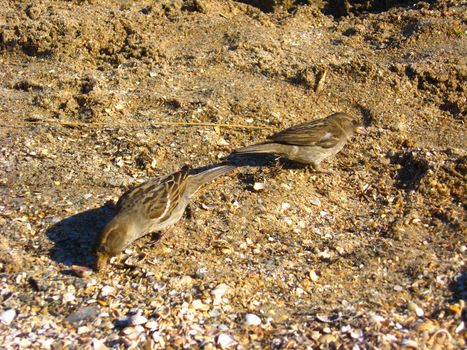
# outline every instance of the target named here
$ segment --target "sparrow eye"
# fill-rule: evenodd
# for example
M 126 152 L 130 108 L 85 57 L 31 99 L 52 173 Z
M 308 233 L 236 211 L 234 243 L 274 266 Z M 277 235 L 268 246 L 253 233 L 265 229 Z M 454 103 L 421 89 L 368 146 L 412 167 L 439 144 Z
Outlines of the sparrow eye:
M 96 252 L 99 253 L 106 253 L 107 251 L 107 247 L 104 245 L 101 244 L 97 247 Z

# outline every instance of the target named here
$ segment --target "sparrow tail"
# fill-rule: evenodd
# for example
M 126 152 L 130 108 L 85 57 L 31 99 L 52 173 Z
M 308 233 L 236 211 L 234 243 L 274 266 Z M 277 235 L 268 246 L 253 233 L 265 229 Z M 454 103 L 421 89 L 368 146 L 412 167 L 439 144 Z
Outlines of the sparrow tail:
M 200 187 L 212 181 L 216 178 L 223 175 L 227 174 L 234 170 L 237 167 L 233 165 L 222 165 L 207 170 L 197 174 L 193 175 L 192 176 L 190 181 L 194 188 L 194 192 Z
M 261 144 L 257 144 L 238 149 L 234 151 L 234 154 L 242 154 L 263 153 L 267 153 L 282 154 L 286 153 L 286 152 L 285 148 L 283 151 L 283 145 L 276 143 L 263 143 Z

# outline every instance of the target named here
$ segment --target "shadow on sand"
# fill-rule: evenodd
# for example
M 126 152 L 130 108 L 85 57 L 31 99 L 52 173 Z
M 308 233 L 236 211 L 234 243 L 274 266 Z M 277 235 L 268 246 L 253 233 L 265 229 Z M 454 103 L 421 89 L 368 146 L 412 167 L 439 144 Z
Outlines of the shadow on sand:
M 453 300 L 454 302 L 458 302 L 461 300 L 466 300 L 467 298 L 467 272 L 465 271 L 457 275 L 454 281 L 450 284 L 449 288 L 453 294 Z M 467 310 L 463 315 L 467 316 Z
M 46 233 L 48 238 L 54 243 L 54 247 L 49 251 L 50 255 L 53 260 L 66 266 L 77 265 L 85 266 L 91 268 L 93 267 L 95 257 L 93 253 L 93 248 L 99 233 L 103 228 L 111 219 L 115 213 L 115 209 L 113 205 L 109 203 L 99 208 L 85 211 L 64 219 L 49 228 Z
M 251 153 L 239 154 L 233 153 L 228 156 L 224 159 L 229 163 L 238 167 L 272 167 L 279 166 L 284 169 L 305 169 L 309 166 L 296 162 L 292 161 L 288 159 L 274 154 L 264 153 Z

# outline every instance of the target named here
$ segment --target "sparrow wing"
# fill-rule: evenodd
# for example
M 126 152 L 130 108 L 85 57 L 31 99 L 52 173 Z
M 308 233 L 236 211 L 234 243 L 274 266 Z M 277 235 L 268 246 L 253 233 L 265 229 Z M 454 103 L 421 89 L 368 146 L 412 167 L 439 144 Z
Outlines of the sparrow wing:
M 327 118 L 326 118 L 297 125 L 270 136 L 269 140 L 273 142 L 302 146 L 318 146 L 324 148 L 331 148 L 337 145 L 340 141 L 342 131 L 336 126 Z
M 126 192 L 120 199 L 117 204 L 120 211 L 132 209 L 137 207 L 141 209 L 147 217 L 163 221 L 167 219 L 178 205 L 185 191 L 186 185 L 186 180 L 189 175 L 189 171 L 186 167 L 178 172 L 161 178 L 156 178 L 148 181 Z

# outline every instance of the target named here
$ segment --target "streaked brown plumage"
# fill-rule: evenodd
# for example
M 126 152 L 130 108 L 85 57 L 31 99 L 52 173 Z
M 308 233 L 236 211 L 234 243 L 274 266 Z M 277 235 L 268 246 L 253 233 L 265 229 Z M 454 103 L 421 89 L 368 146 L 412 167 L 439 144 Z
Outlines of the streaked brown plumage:
M 222 165 L 196 174 L 191 174 L 189 167 L 184 167 L 180 171 L 164 177 L 152 179 L 128 191 L 122 195 L 117 204 L 117 213 L 101 232 L 96 245 L 96 269 L 101 270 L 106 264 L 109 258 L 118 254 L 134 241 L 150 232 L 160 231 L 176 223 L 182 216 L 191 198 L 201 186 L 211 181 L 217 177 L 228 173 L 236 167 L 229 165 Z
M 269 153 L 278 155 L 301 163 L 310 165 L 317 171 L 321 162 L 325 159 L 333 155 L 337 154 L 354 134 L 354 132 L 363 133 L 364 129 L 356 120 L 344 113 L 335 113 L 323 119 L 316 120 L 297 125 L 270 136 L 266 142 L 245 147 L 234 151 L 235 155 L 236 154 Z

